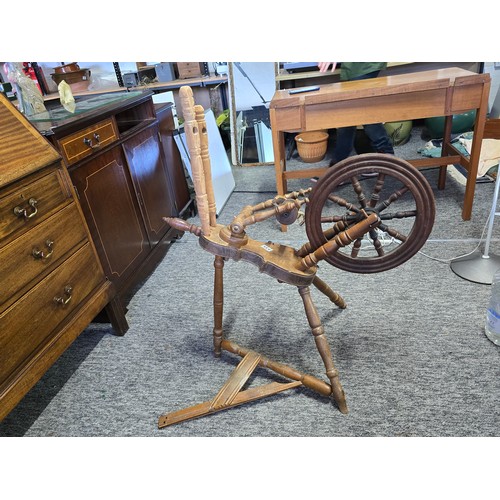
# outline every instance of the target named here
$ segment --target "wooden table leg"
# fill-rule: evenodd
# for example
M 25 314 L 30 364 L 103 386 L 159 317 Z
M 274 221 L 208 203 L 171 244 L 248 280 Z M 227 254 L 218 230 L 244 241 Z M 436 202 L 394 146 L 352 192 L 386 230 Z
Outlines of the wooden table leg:
M 450 155 L 451 151 L 449 147 L 451 140 L 452 123 L 453 115 L 449 115 L 445 117 L 443 137 L 442 148 L 441 147 L 442 152 L 440 156 L 445 157 Z M 440 166 L 438 181 L 438 189 L 443 190 L 445 187 L 447 168 L 447 164 Z
M 286 168 L 285 139 L 283 131 L 279 131 L 276 122 L 276 115 L 275 110 L 271 108 L 269 111 L 272 136 L 274 159 L 275 173 L 277 193 L 279 195 L 284 195 L 287 191 L 287 182 L 284 175 Z M 281 228 L 281 232 L 287 232 L 287 226 L 282 223 Z
M 463 220 L 470 220 L 471 216 L 476 184 L 482 142 L 486 118 L 490 85 L 488 80 L 483 86 L 480 108 L 476 110 L 476 118 L 474 127 L 473 140 L 471 150 L 464 200 L 462 215 Z

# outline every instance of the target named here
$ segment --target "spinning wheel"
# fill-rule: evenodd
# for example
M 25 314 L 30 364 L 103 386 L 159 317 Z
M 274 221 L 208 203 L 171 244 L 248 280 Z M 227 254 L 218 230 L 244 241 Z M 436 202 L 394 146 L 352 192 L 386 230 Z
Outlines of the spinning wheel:
M 307 234 L 313 248 L 320 247 L 341 231 L 350 227 L 369 214 L 376 214 L 380 219 L 379 227 L 371 229 L 364 237 L 358 239 L 350 245 L 329 256 L 325 260 L 336 267 L 347 271 L 359 273 L 374 273 L 388 270 L 400 265 L 414 255 L 424 244 L 432 230 L 435 214 L 435 206 L 433 192 L 424 176 L 408 162 L 386 154 L 370 153 L 351 157 L 337 164 L 324 175 L 313 188 L 305 216 Z
M 311 296 L 310 284 L 325 295 L 339 308 L 346 308 L 345 300 L 316 275 L 318 262 L 325 260 L 336 266 L 359 272 L 372 272 L 391 268 L 409 258 L 420 248 L 431 229 L 434 216 L 434 207 L 432 193 L 425 180 L 410 164 L 384 155 L 364 155 L 345 162 L 321 179 L 315 187 L 297 191 L 265 201 L 254 206 L 245 206 L 229 225 L 217 224 L 205 119 L 203 107 L 195 105 L 190 87 L 181 87 L 180 94 L 199 216 L 201 225 L 197 226 L 181 219 L 166 217 L 166 221 L 176 229 L 196 235 L 202 248 L 215 256 L 213 344 L 216 357 L 226 350 L 243 358 L 224 385 L 212 400 L 160 416 L 158 423 L 159 428 L 212 413 L 300 386 L 304 386 L 332 399 L 343 414 L 348 412 L 346 399 L 320 318 Z M 301 297 L 314 342 L 324 366 L 328 382 L 266 357 L 224 338 L 223 325 L 223 271 L 225 260 L 247 261 L 257 266 L 260 271 L 281 282 L 296 287 Z M 310 241 L 298 249 L 268 241 L 263 242 L 252 239 L 247 233 L 247 227 L 273 217 L 281 224 L 292 224 L 306 206 L 306 225 Z M 249 377 L 257 366 L 265 367 L 291 380 L 287 383 L 275 382 L 258 387 L 242 390 Z M 340 254 L 341 250 L 352 245 L 357 249 L 368 234 L 377 252 L 375 257 L 359 257 L 351 250 L 346 254 Z M 356 194 L 358 206 L 332 193 L 347 178 Z M 381 229 L 402 243 L 390 252 L 383 251 L 378 236 Z M 377 172 L 378 178 L 368 200 L 365 195 L 367 191 L 359 177 L 369 171 Z M 408 192 L 411 206 L 395 213 L 386 212 L 387 208 L 404 199 Z M 393 227 L 393 219 L 411 221 L 411 229 L 400 232 Z M 399 187 L 391 187 L 388 198 L 380 198 L 390 183 L 389 178 L 395 180 Z M 339 206 L 344 213 L 329 215 L 323 212 Z

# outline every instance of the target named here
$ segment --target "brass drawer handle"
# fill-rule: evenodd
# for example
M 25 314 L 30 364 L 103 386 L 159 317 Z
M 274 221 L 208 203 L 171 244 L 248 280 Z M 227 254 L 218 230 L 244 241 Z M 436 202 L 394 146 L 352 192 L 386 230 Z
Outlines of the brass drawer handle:
M 29 205 L 32 209 L 31 213 L 28 214 L 28 208 L 21 208 L 21 206 L 17 206 L 13 209 L 14 213 L 17 217 L 22 217 L 26 220 L 27 220 L 33 217 L 37 214 L 38 209 L 37 208 L 38 201 L 34 198 L 30 198 L 28 202 Z
M 73 290 L 71 285 L 66 285 L 64 289 L 64 296 L 62 297 L 54 297 L 54 301 L 59 305 L 64 306 L 68 304 L 71 301 L 72 297 L 72 292 Z
M 48 253 L 44 253 L 44 251 L 39 249 L 37 248 L 39 247 L 34 247 L 32 251 L 32 256 L 36 259 L 42 260 L 46 260 L 50 258 L 52 256 L 53 252 L 53 246 L 54 242 L 53 241 L 49 239 L 45 241 L 45 245 L 49 251 Z
M 92 139 L 88 139 L 86 136 L 83 140 L 83 143 L 87 146 L 93 149 L 95 149 L 100 147 L 100 138 L 99 134 L 95 133 L 93 134 L 93 138 L 96 142 L 96 144 L 93 144 Z

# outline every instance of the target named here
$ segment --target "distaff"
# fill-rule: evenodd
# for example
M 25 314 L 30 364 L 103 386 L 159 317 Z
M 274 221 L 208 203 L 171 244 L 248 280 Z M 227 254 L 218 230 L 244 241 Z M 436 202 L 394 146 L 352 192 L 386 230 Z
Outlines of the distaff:
M 179 92 L 185 120 L 184 126 L 187 143 L 190 154 L 190 159 L 194 186 L 196 194 L 197 206 L 201 224 L 202 231 L 204 235 L 209 235 L 211 231 L 209 199 L 208 201 L 206 178 L 204 170 L 204 164 L 202 156 L 202 145 L 200 135 L 206 135 L 206 126 L 205 129 L 205 134 L 200 134 L 199 125 L 196 119 L 194 100 L 191 88 L 182 86 Z M 213 218 L 215 218 L 215 209 L 213 209 Z
M 216 227 L 216 206 L 213 188 L 211 169 L 211 165 L 209 152 L 207 128 L 204 110 L 201 105 L 194 105 L 195 117 L 200 129 L 200 138 L 201 154 L 203 169 L 204 179 L 208 203 L 209 221 L 211 227 Z

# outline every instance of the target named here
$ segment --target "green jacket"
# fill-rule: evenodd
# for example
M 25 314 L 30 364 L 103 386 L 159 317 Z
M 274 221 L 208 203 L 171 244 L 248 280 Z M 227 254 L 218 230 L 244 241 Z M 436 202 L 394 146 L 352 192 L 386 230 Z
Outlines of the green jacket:
M 374 71 L 379 71 L 384 69 L 388 66 L 386 62 L 342 62 L 340 68 L 340 81 L 351 80 L 357 77 L 370 73 Z

